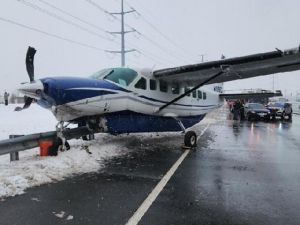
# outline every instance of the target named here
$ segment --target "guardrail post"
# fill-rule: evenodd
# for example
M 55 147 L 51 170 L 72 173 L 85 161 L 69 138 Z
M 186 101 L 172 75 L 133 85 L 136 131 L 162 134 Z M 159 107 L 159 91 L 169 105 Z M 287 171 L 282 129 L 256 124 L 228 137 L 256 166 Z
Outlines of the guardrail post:
M 11 152 L 10 155 L 10 159 L 11 163 L 13 161 L 18 161 L 19 159 L 19 152 L 17 151 L 15 152 Z M 11 139 L 23 136 L 25 135 L 9 135 L 9 139 Z

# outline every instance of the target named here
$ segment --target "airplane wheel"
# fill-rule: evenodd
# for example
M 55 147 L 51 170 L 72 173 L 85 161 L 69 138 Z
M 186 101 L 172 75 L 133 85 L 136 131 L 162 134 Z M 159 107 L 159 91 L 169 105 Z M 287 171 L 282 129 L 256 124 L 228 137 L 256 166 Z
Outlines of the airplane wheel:
M 185 146 L 190 147 L 196 147 L 197 143 L 197 136 L 195 132 L 193 131 L 189 131 L 185 134 L 184 138 L 184 142 Z

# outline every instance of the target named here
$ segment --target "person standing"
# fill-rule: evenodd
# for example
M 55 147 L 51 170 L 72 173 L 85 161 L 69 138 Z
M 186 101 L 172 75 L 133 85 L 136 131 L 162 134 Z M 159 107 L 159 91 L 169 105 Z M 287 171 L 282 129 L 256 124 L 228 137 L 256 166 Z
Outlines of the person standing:
M 8 105 L 8 101 L 9 93 L 5 91 L 4 96 L 5 105 L 7 106 Z
M 245 104 L 245 100 L 241 100 L 240 111 L 240 120 L 245 120 L 245 112 L 244 108 Z
M 234 103 L 233 107 L 233 111 L 234 117 L 233 115 L 233 120 L 240 120 L 241 118 L 241 111 L 242 105 L 240 100 L 238 100 Z

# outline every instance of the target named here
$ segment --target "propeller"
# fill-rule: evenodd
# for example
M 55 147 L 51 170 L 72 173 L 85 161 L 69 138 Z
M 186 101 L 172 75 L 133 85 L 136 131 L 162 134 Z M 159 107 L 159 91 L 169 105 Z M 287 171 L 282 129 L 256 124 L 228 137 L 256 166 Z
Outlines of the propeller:
M 35 82 L 34 79 L 34 57 L 36 52 L 35 48 L 29 46 L 27 51 L 26 58 L 25 63 L 26 61 L 26 69 L 29 77 L 30 83 L 31 84 Z M 17 107 L 16 106 L 15 111 L 20 111 L 29 107 L 33 101 L 35 99 L 31 97 L 25 95 L 24 97 L 25 99 L 25 103 L 23 107 Z
M 36 51 L 34 48 L 29 46 L 27 51 L 26 58 L 26 66 L 27 72 L 29 76 L 30 82 L 33 82 L 34 80 L 34 58 Z

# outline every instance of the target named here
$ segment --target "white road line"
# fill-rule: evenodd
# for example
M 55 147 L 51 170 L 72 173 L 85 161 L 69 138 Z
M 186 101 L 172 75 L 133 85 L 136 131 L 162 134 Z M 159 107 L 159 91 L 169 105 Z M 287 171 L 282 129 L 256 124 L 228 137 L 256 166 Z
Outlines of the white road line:
M 175 163 L 160 181 L 148 196 L 134 214 L 128 221 L 125 225 L 137 225 L 141 219 L 148 210 L 152 204 L 156 199 L 165 186 L 188 154 L 189 154 L 190 150 L 186 150 Z M 208 128 L 210 124 L 208 124 L 198 137 L 200 138 Z
M 198 141 L 201 137 L 206 131 L 209 127 L 210 125 L 210 124 L 209 122 L 207 125 L 202 131 L 198 137 L 197 140 Z

